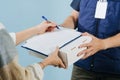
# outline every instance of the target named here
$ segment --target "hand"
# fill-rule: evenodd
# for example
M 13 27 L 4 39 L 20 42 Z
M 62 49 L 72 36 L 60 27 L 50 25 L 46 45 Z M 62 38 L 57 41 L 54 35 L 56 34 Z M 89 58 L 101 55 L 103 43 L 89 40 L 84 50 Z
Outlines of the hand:
M 52 53 L 51 52 L 51 56 L 50 54 L 42 63 L 44 64 L 44 66 L 50 65 L 57 66 L 61 68 L 65 68 L 65 66 L 62 61 L 58 55 L 59 51 L 59 50 L 58 46 L 55 51 Z
M 86 47 L 88 48 L 84 50 L 77 54 L 79 55 L 76 56 L 79 56 L 83 54 L 84 54 L 83 58 L 81 59 L 84 59 L 90 56 L 95 54 L 97 52 L 104 49 L 105 47 L 104 43 L 102 39 L 99 39 L 92 35 L 88 33 L 84 33 L 81 35 L 86 36 L 91 36 L 92 37 L 92 41 L 89 43 L 83 44 L 79 46 L 80 48 L 85 47 Z
M 52 22 L 43 21 L 43 22 L 36 26 L 37 30 L 38 30 L 38 34 L 41 34 L 47 32 L 53 31 L 56 26 L 56 24 Z

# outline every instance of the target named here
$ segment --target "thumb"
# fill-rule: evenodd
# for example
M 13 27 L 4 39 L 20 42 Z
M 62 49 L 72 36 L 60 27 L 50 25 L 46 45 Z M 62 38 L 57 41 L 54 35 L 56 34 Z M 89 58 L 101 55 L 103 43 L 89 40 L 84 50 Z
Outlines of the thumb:
M 90 34 L 87 32 L 83 33 L 82 32 L 82 36 L 89 36 L 93 38 L 96 38 L 91 34 Z
M 54 53 L 58 55 L 59 47 L 57 46 L 54 52 Z
M 60 59 L 60 67 L 65 68 L 66 68 L 62 61 Z
M 91 35 L 87 32 L 83 33 L 82 32 L 82 36 L 87 36 Z

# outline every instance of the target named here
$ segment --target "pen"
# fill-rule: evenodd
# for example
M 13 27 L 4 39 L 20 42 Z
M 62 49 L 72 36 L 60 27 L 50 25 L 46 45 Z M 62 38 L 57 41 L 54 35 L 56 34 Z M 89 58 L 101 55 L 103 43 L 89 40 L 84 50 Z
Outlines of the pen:
M 43 19 L 48 22 L 52 22 L 50 21 L 44 16 L 42 16 Z M 57 26 L 56 27 L 57 29 L 61 29 Z

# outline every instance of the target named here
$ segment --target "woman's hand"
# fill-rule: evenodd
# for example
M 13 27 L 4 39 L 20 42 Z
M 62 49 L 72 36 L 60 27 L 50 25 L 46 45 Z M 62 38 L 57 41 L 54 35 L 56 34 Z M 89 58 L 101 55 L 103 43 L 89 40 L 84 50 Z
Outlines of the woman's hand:
M 53 31 L 56 26 L 56 24 L 52 22 L 43 21 L 43 22 L 36 26 L 37 30 L 38 30 L 38 34 L 44 34 L 42 33 Z
M 46 59 L 44 59 L 42 63 L 41 61 L 41 65 L 43 66 L 43 68 L 46 66 L 50 65 L 57 66 L 61 68 L 65 68 L 65 66 L 62 61 L 58 55 L 59 51 L 59 50 L 58 46 L 55 51 L 52 53 L 51 52 L 51 56 L 50 54 Z

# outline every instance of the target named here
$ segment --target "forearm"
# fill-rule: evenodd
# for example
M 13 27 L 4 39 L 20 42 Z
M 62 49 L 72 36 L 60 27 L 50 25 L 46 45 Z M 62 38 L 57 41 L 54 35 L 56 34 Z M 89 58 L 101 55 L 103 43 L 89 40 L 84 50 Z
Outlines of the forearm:
M 74 29 L 76 24 L 76 22 L 72 16 L 68 16 L 66 19 L 61 25 L 63 27 Z
M 38 27 L 34 28 L 36 27 L 32 27 L 32 28 L 19 32 L 16 33 L 16 45 L 17 45 L 22 42 L 31 37 L 37 34 L 39 30 L 36 28 Z
M 71 28 L 74 29 L 76 25 L 78 20 L 79 12 L 78 12 L 75 10 L 73 10 L 70 16 L 67 17 L 65 21 L 60 25 L 67 28 Z
M 46 32 L 46 31 L 50 31 L 54 30 L 54 29 L 56 25 L 57 24 L 55 24 L 51 22 L 49 23 L 45 21 L 33 27 L 23 31 L 19 32 L 16 33 L 16 45 L 17 45 L 22 42 L 31 37 L 38 34 L 42 34 Z
M 118 34 L 114 36 L 103 40 L 105 46 L 105 50 L 106 49 L 114 47 L 119 47 L 120 45 L 120 33 L 118 33 Z

